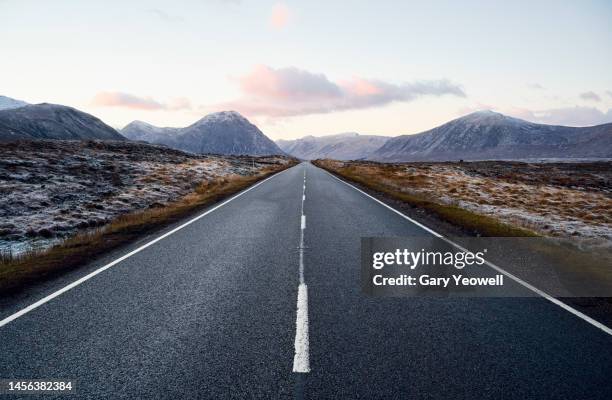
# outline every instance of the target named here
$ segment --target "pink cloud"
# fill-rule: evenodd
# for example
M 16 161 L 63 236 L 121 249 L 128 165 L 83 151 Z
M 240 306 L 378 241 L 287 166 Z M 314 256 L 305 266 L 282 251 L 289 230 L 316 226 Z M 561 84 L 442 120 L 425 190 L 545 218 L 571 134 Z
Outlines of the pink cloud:
M 237 79 L 244 96 L 237 100 L 218 105 L 219 109 L 234 109 L 251 116 L 281 117 L 321 113 L 381 106 L 394 102 L 409 102 L 423 96 L 441 96 L 447 94 L 462 97 L 466 97 L 461 87 L 447 80 L 419 81 L 411 83 L 395 84 L 372 79 L 354 78 L 334 83 L 323 74 L 310 72 L 293 67 L 276 69 L 261 65 L 255 67 L 251 72 Z
M 126 93 L 120 92 L 98 92 L 91 101 L 91 105 L 105 107 L 120 107 L 145 110 L 173 110 L 190 109 L 191 105 L 188 99 L 184 98 L 180 98 L 174 99 L 167 104 L 159 102 L 150 97 L 141 97 Z
M 273 6 L 269 21 L 271 26 L 276 29 L 281 29 L 285 27 L 289 22 L 291 18 L 291 13 L 289 9 L 284 3 L 278 3 Z
M 239 78 L 238 81 L 243 92 L 251 96 L 280 100 L 289 100 L 293 99 L 308 100 L 314 100 L 337 97 L 341 95 L 341 90 L 337 85 L 330 81 L 322 74 L 315 74 L 292 67 L 279 69 L 275 69 L 262 65 L 258 65 L 249 73 Z

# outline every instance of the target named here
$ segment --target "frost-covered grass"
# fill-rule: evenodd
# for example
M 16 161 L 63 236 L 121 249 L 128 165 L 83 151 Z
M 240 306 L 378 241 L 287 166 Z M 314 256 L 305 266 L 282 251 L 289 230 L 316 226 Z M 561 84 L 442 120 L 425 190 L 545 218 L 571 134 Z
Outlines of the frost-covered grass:
M 433 163 L 385 164 L 358 162 L 339 162 L 326 160 L 318 162 L 327 168 L 353 179 L 360 179 L 367 184 L 375 184 L 388 191 L 402 195 L 414 202 L 428 203 L 430 209 L 446 210 L 446 219 L 463 224 L 465 220 L 453 217 L 453 208 L 463 210 L 474 215 L 470 228 L 489 229 L 493 218 L 500 223 L 542 235 L 591 239 L 612 242 L 612 162 L 592 163 L 534 164 L 511 162 Z M 495 235 L 500 236 L 503 230 Z
M 0 251 L 16 253 L 26 251 L 30 248 L 49 246 L 84 230 L 102 227 L 121 216 L 135 211 L 162 207 L 177 200 L 191 192 L 204 183 L 233 175 L 246 176 L 257 174 L 271 162 L 287 162 L 281 158 L 257 158 L 255 165 L 250 157 L 197 156 L 166 148 L 138 143 L 108 142 L 96 142 L 45 141 L 0 144 Z
M 290 166 L 294 161 L 283 157 L 257 157 L 197 156 L 161 147 L 136 143 L 56 142 L 27 142 L 0 146 L 0 217 L 0 289 L 6 290 L 56 271 L 76 267 L 107 251 L 161 226 L 177 221 L 200 208 L 237 191 L 270 174 Z

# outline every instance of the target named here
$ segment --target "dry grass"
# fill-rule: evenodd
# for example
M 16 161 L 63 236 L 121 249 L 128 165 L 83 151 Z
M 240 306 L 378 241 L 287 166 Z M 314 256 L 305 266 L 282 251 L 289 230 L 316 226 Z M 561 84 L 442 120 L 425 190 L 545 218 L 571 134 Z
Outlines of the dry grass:
M 50 275 L 78 267 L 109 251 L 134 240 L 145 234 L 178 221 L 187 216 L 209 205 L 241 190 L 266 177 L 291 166 L 291 165 L 277 165 L 264 168 L 259 174 L 248 176 L 233 175 L 204 183 L 196 187 L 195 191 L 175 202 L 164 205 L 158 204 L 146 210 L 122 215 L 103 227 L 78 234 L 50 248 L 39 250 L 34 249 L 15 256 L 8 253 L 0 253 L 0 292 L 14 291 L 30 283 L 41 280 Z
M 356 164 L 326 160 L 316 160 L 314 164 L 347 179 L 384 194 L 430 212 L 445 221 L 468 230 L 476 232 L 484 236 L 499 237 L 522 237 L 539 236 L 531 230 L 505 223 L 495 218 L 468 210 L 457 205 L 441 202 L 435 194 L 422 189 L 435 187 L 435 182 L 430 175 L 420 174 L 392 164 Z M 464 191 L 467 189 L 451 183 L 445 186 L 450 194 Z
M 478 220 L 485 221 L 485 217 L 506 225 L 541 235 L 570 238 L 612 244 L 612 185 L 612 163 L 571 164 L 533 164 L 497 161 L 466 163 L 413 163 L 381 164 L 369 162 L 340 162 L 329 160 L 317 162 L 327 168 L 350 179 L 357 180 L 361 179 L 363 184 L 397 197 L 404 196 L 407 202 L 420 205 L 446 219 L 450 222 L 458 220 L 463 227 L 467 221 L 470 227 L 481 225 Z M 449 205 L 479 216 L 472 218 L 454 216 L 465 212 L 445 209 Z

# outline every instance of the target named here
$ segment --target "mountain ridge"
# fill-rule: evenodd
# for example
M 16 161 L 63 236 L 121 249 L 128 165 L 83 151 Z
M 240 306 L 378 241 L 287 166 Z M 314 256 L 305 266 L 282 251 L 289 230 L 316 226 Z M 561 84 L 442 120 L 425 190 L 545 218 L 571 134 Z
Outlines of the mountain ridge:
M 177 149 L 194 153 L 209 153 L 235 155 L 280 155 L 285 154 L 278 146 L 245 117 L 234 111 L 221 111 L 204 116 L 192 124 L 182 128 L 162 128 L 140 121 L 134 121 L 119 131 L 131 140 L 142 140 L 152 143 L 162 144 Z
M 488 110 L 475 112 L 448 122 L 432 129 L 417 134 L 398 136 L 390 139 L 367 158 L 371 160 L 387 162 L 416 161 L 436 161 L 504 159 L 557 158 L 612 158 L 612 123 L 587 127 L 571 127 L 556 125 L 549 125 L 534 123 Z
M 13 109 L 21 107 L 30 104 L 26 102 L 21 100 L 20 100 L 1 95 L 0 96 L 0 110 Z
M 27 105 L 16 108 L 0 110 L 0 141 L 9 141 L 33 139 L 96 140 L 125 140 L 125 138 L 114 129 L 94 116 L 71 107 L 55 104 L 42 103 L 38 104 Z
M 389 139 L 389 137 L 374 135 L 364 135 L 354 132 L 346 132 L 342 133 L 315 137 L 310 135 L 294 140 L 277 140 L 276 142 L 283 151 L 296 157 L 309 160 L 323 158 L 331 158 L 341 160 L 353 160 L 367 158 L 371 152 L 377 149 Z

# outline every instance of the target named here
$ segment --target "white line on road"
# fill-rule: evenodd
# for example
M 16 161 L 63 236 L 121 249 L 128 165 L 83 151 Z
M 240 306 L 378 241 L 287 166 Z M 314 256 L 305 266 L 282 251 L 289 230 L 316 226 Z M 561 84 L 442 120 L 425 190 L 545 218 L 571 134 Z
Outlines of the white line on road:
M 498 266 L 490 262 L 485 260 L 487 265 L 497 271 L 505 275 L 519 284 L 549 301 L 606 333 L 612 336 L 612 329 L 581 312 L 552 296 L 528 283 Z M 351 184 L 339 178 L 327 171 L 322 170 L 335 179 L 347 185 L 373 200 L 394 212 L 402 217 L 418 226 L 462 251 L 467 251 L 465 248 L 427 227 L 421 224 L 409 217 Z
M 186 227 L 216 210 L 259 186 L 269 180 L 291 169 L 290 168 L 267 178 L 244 190 L 232 197 L 166 233 L 152 240 L 132 251 L 88 274 L 60 289 L 17 312 L 7 317 L 0 321 L 0 327 L 1 327 L 37 308 L 66 292 L 83 283 L 104 271 L 118 264 L 128 258 L 136 254 L 167 237 Z
M 297 311 L 295 344 L 294 342 L 295 350 L 293 368 L 293 372 L 298 373 L 310 373 L 309 356 L 309 343 L 308 310 L 308 297 L 307 284 L 301 283 L 298 288 Z
M 295 349 L 293 368 L 293 372 L 298 373 L 310 373 L 309 354 L 309 337 L 308 314 L 308 294 L 304 276 L 304 231 L 306 227 L 306 217 L 304 214 L 304 208 L 306 183 L 306 171 L 304 168 L 304 179 L 303 192 L 301 206 L 301 224 L 300 235 L 299 258 L 299 280 L 297 304 L 296 323 L 296 332 L 294 345 Z

